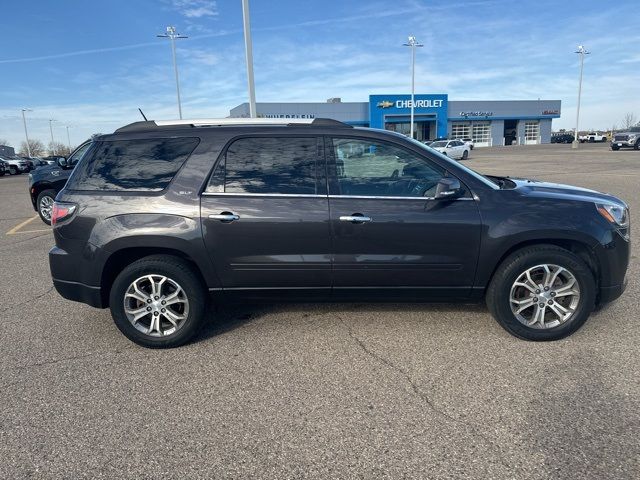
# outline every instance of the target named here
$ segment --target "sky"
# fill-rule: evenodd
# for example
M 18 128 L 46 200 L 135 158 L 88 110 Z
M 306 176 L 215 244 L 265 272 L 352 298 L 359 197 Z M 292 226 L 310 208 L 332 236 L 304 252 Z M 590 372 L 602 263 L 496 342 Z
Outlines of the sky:
M 576 46 L 583 43 L 591 53 L 585 60 L 580 126 L 585 129 L 607 129 L 620 124 L 628 111 L 640 118 L 640 31 L 637 27 L 637 0 L 620 0 L 616 2 L 531 0 L 251 0 L 251 22 L 257 102 L 322 102 L 331 97 L 341 97 L 343 101 L 368 101 L 368 94 L 410 93 L 410 50 L 402 45 L 412 33 L 423 45 L 416 57 L 416 93 L 447 93 L 450 100 L 561 99 L 563 115 L 553 123 L 554 130 L 575 126 L 579 64 Z M 227 117 L 230 109 L 248 100 L 242 24 L 241 0 L 33 0 L 17 2 L 2 1 L 4 34 L 0 46 L 0 138 L 17 148 L 24 137 L 21 109 L 26 107 L 29 137 L 50 142 L 49 118 L 56 141 L 67 142 L 65 126 L 69 126 L 72 147 L 95 133 L 110 133 L 121 125 L 140 120 L 139 106 L 150 119 L 178 118 L 169 40 L 155 37 L 171 25 L 188 38 L 176 41 L 184 118 Z

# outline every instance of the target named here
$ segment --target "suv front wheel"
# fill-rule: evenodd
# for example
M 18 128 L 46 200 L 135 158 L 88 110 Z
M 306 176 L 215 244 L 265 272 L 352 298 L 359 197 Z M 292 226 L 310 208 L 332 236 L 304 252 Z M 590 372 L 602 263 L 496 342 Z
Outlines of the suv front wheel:
M 524 339 L 538 341 L 558 340 L 570 335 L 582 326 L 594 309 L 596 289 L 594 275 L 584 261 L 572 252 L 553 245 L 541 245 L 525 248 L 514 253 L 504 260 L 496 272 L 488 289 L 486 298 L 488 307 L 501 326 L 514 336 Z
M 38 213 L 42 221 L 48 225 L 51 225 L 51 219 L 54 201 L 55 201 L 56 191 L 51 189 L 42 191 L 37 198 L 37 207 Z
M 115 279 L 110 292 L 110 309 L 116 325 L 124 335 L 137 344 L 149 348 L 170 348 L 185 344 L 197 334 L 204 320 L 206 300 L 202 283 L 189 265 L 179 258 L 168 255 L 154 255 L 137 260 L 125 268 Z

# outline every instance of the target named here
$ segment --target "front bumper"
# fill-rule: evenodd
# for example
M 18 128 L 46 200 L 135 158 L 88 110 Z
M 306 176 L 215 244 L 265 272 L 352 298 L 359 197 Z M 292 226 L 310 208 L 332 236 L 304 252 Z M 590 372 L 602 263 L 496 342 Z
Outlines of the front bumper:
M 617 141 L 615 140 L 611 142 L 611 147 L 624 148 L 631 148 L 635 147 L 636 141 Z
M 628 283 L 626 277 L 622 284 L 614 286 L 606 287 L 601 287 L 599 293 L 598 304 L 603 304 L 611 302 L 617 299 L 623 294 L 626 289 Z

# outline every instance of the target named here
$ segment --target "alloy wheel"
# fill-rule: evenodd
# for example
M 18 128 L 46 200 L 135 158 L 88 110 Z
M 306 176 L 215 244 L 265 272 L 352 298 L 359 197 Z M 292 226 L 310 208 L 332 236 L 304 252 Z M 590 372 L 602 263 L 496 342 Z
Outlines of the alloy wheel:
M 180 329 L 185 323 L 189 314 L 189 300 L 184 290 L 177 282 L 163 275 L 150 274 L 139 278 L 130 284 L 124 295 L 124 311 L 129 322 L 141 333 L 154 337 L 161 337 L 171 335 Z
M 518 321 L 530 328 L 543 329 L 552 328 L 565 323 L 573 317 L 580 303 L 580 286 L 574 274 L 564 267 L 551 264 L 542 264 L 530 268 L 519 275 L 511 287 L 510 296 L 510 304 L 512 312 Z
M 54 203 L 54 199 L 46 195 L 40 199 L 40 211 L 42 215 L 47 221 L 51 221 L 53 205 Z

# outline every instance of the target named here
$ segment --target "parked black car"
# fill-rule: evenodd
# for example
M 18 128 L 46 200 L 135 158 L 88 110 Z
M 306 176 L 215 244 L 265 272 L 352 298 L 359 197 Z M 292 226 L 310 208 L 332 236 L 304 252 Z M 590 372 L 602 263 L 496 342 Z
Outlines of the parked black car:
M 4 173 L 9 173 L 8 164 L 6 163 L 2 160 L 0 160 L 0 176 L 4 176 L 6 174 Z
M 551 139 L 551 143 L 560 143 L 569 144 L 573 142 L 575 138 L 573 134 L 567 133 L 561 133 L 563 134 L 558 134 L 552 135 Z
M 49 225 L 51 224 L 51 214 L 55 197 L 59 191 L 63 188 L 73 169 L 77 163 L 88 149 L 91 142 L 85 142 L 76 149 L 70 156 L 68 160 L 63 157 L 57 157 L 57 164 L 51 165 L 45 161 L 43 165 L 38 167 L 29 174 L 29 193 L 33 207 L 38 213 L 43 222 Z
M 613 300 L 623 293 L 629 256 L 629 213 L 626 204 L 614 196 L 582 188 L 523 179 L 484 176 L 402 134 L 349 126 L 329 119 L 299 120 L 286 124 L 276 119 L 226 119 L 205 121 L 139 122 L 120 128 L 113 134 L 96 137 L 56 200 L 52 216 L 56 246 L 48 253 L 54 285 L 63 297 L 101 308 L 109 307 L 118 328 L 132 341 L 148 347 L 173 347 L 189 341 L 203 324 L 208 293 L 217 301 L 239 299 L 350 299 L 381 301 L 485 301 L 500 324 L 515 336 L 531 340 L 555 340 L 571 334 L 585 322 L 595 305 Z

